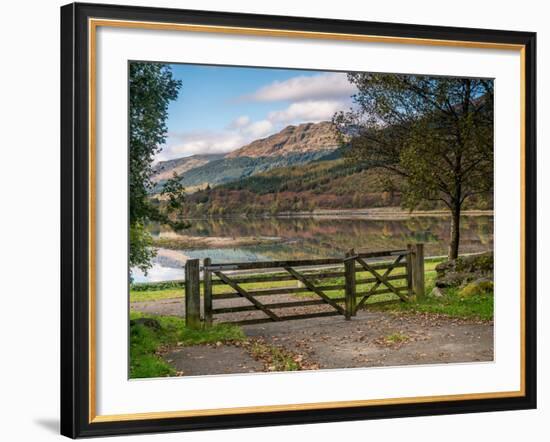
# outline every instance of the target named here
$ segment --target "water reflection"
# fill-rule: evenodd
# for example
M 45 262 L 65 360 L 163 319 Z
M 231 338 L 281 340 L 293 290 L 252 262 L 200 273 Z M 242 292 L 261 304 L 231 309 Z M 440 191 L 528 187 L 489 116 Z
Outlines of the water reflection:
M 162 226 L 152 226 L 151 231 L 154 237 L 169 237 L 185 241 L 186 237 L 194 237 L 189 247 L 183 247 L 179 250 L 160 249 L 153 267 L 146 276 L 138 271 L 133 272 L 135 282 L 183 279 L 183 266 L 186 259 L 210 257 L 214 262 L 251 261 L 263 260 L 338 257 L 351 248 L 363 251 L 370 251 L 403 248 L 407 243 L 424 242 L 427 256 L 446 255 L 450 230 L 449 217 L 419 217 L 397 220 L 375 220 L 356 218 L 311 218 L 270 218 L 197 220 L 179 236 Z M 493 216 L 464 216 L 461 221 L 461 240 L 460 253 L 470 253 L 490 250 L 493 246 Z M 231 247 L 232 240 L 238 240 L 246 237 L 251 244 Z M 207 238 L 211 242 L 206 246 L 200 244 L 200 240 Z M 217 238 L 222 246 L 216 245 Z

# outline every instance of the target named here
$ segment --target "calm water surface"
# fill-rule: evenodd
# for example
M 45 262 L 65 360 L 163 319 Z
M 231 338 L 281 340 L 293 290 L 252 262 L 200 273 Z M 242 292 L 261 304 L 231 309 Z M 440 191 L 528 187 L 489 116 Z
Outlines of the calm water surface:
M 193 221 L 191 228 L 184 231 L 184 235 L 195 237 L 236 238 L 257 238 L 263 243 L 234 247 L 196 247 L 178 250 L 159 249 L 152 268 L 146 275 L 134 268 L 132 272 L 135 282 L 148 282 L 179 279 L 183 279 L 185 260 L 193 258 L 203 259 L 209 256 L 215 264 L 225 262 L 340 257 L 348 250 L 352 248 L 363 251 L 370 251 L 405 248 L 407 243 L 420 242 L 424 243 L 426 256 L 446 255 L 450 233 L 450 219 L 446 217 L 418 217 L 401 220 L 376 220 L 356 218 L 343 218 L 335 217 L 230 219 L 200 220 Z M 493 246 L 493 216 L 464 216 L 461 221 L 461 240 L 460 253 L 470 253 L 491 250 Z M 168 228 L 155 227 L 150 230 L 154 237 L 175 236 Z

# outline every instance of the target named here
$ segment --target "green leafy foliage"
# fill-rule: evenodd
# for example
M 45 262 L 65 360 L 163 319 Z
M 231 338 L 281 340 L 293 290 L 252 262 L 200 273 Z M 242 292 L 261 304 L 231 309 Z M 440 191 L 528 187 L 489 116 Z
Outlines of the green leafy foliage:
M 340 112 L 335 115 L 333 121 L 341 134 L 342 142 L 350 146 L 349 157 L 385 168 L 392 175 L 401 178 L 400 187 L 403 194 L 402 205 L 413 210 L 427 201 L 441 202 L 452 211 L 451 238 L 448 257 L 457 258 L 459 247 L 459 226 L 461 209 L 466 200 L 477 195 L 491 193 L 493 186 L 493 81 L 486 79 L 454 78 L 388 74 L 350 73 L 348 78 L 360 91 L 353 97 L 357 108 L 348 112 Z
M 150 260 L 153 254 L 149 250 L 151 245 L 149 235 L 142 227 L 152 220 L 166 220 L 156 207 L 152 205 L 149 196 L 152 186 L 150 179 L 154 157 L 158 153 L 166 139 L 167 128 L 166 123 L 168 116 L 168 104 L 177 97 L 181 82 L 173 78 L 171 69 L 168 65 L 157 63 L 131 62 L 129 69 L 129 86 L 130 104 L 129 108 L 130 138 L 129 173 L 130 202 L 129 207 L 130 237 L 130 266 L 139 268 L 145 272 L 150 266 Z
M 129 261 L 132 266 L 136 266 L 145 273 L 150 266 L 150 263 L 156 253 L 155 249 L 152 248 L 153 240 L 152 236 L 145 228 L 141 222 L 130 223 L 129 235 L 130 244 L 129 253 Z

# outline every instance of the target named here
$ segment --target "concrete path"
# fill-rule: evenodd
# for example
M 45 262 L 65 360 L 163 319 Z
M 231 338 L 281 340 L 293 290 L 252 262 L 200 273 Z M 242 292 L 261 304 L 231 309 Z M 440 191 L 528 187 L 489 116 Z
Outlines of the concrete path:
M 258 372 L 263 371 L 264 365 L 250 356 L 244 348 L 228 345 L 202 345 L 179 348 L 171 351 L 163 355 L 164 359 L 174 367 L 177 371 L 179 376 L 192 376 L 210 374 L 229 374 Z

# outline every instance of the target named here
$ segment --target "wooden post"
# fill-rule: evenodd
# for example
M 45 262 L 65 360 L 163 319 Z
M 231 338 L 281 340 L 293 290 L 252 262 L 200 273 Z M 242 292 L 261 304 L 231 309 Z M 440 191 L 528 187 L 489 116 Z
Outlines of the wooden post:
M 205 258 L 203 262 L 203 290 L 204 314 L 205 326 L 212 326 L 212 275 L 211 271 L 206 268 L 211 265 L 211 258 Z
M 414 292 L 417 299 L 423 298 L 425 294 L 424 267 L 424 249 L 422 243 L 418 243 L 413 246 L 413 254 L 412 265 L 413 273 L 412 280 Z
M 185 265 L 185 311 L 186 327 L 193 329 L 198 329 L 201 327 L 200 314 L 200 284 L 199 261 L 198 259 L 189 259 Z
M 409 299 L 412 299 L 414 295 L 413 280 L 413 254 L 414 252 L 412 244 L 407 244 L 407 249 L 408 253 L 406 257 L 406 264 L 407 286 L 407 294 Z
M 353 258 L 356 252 L 352 249 L 346 253 L 346 258 L 344 262 L 345 278 L 345 318 L 349 321 L 351 317 L 356 315 L 356 285 L 355 262 Z

